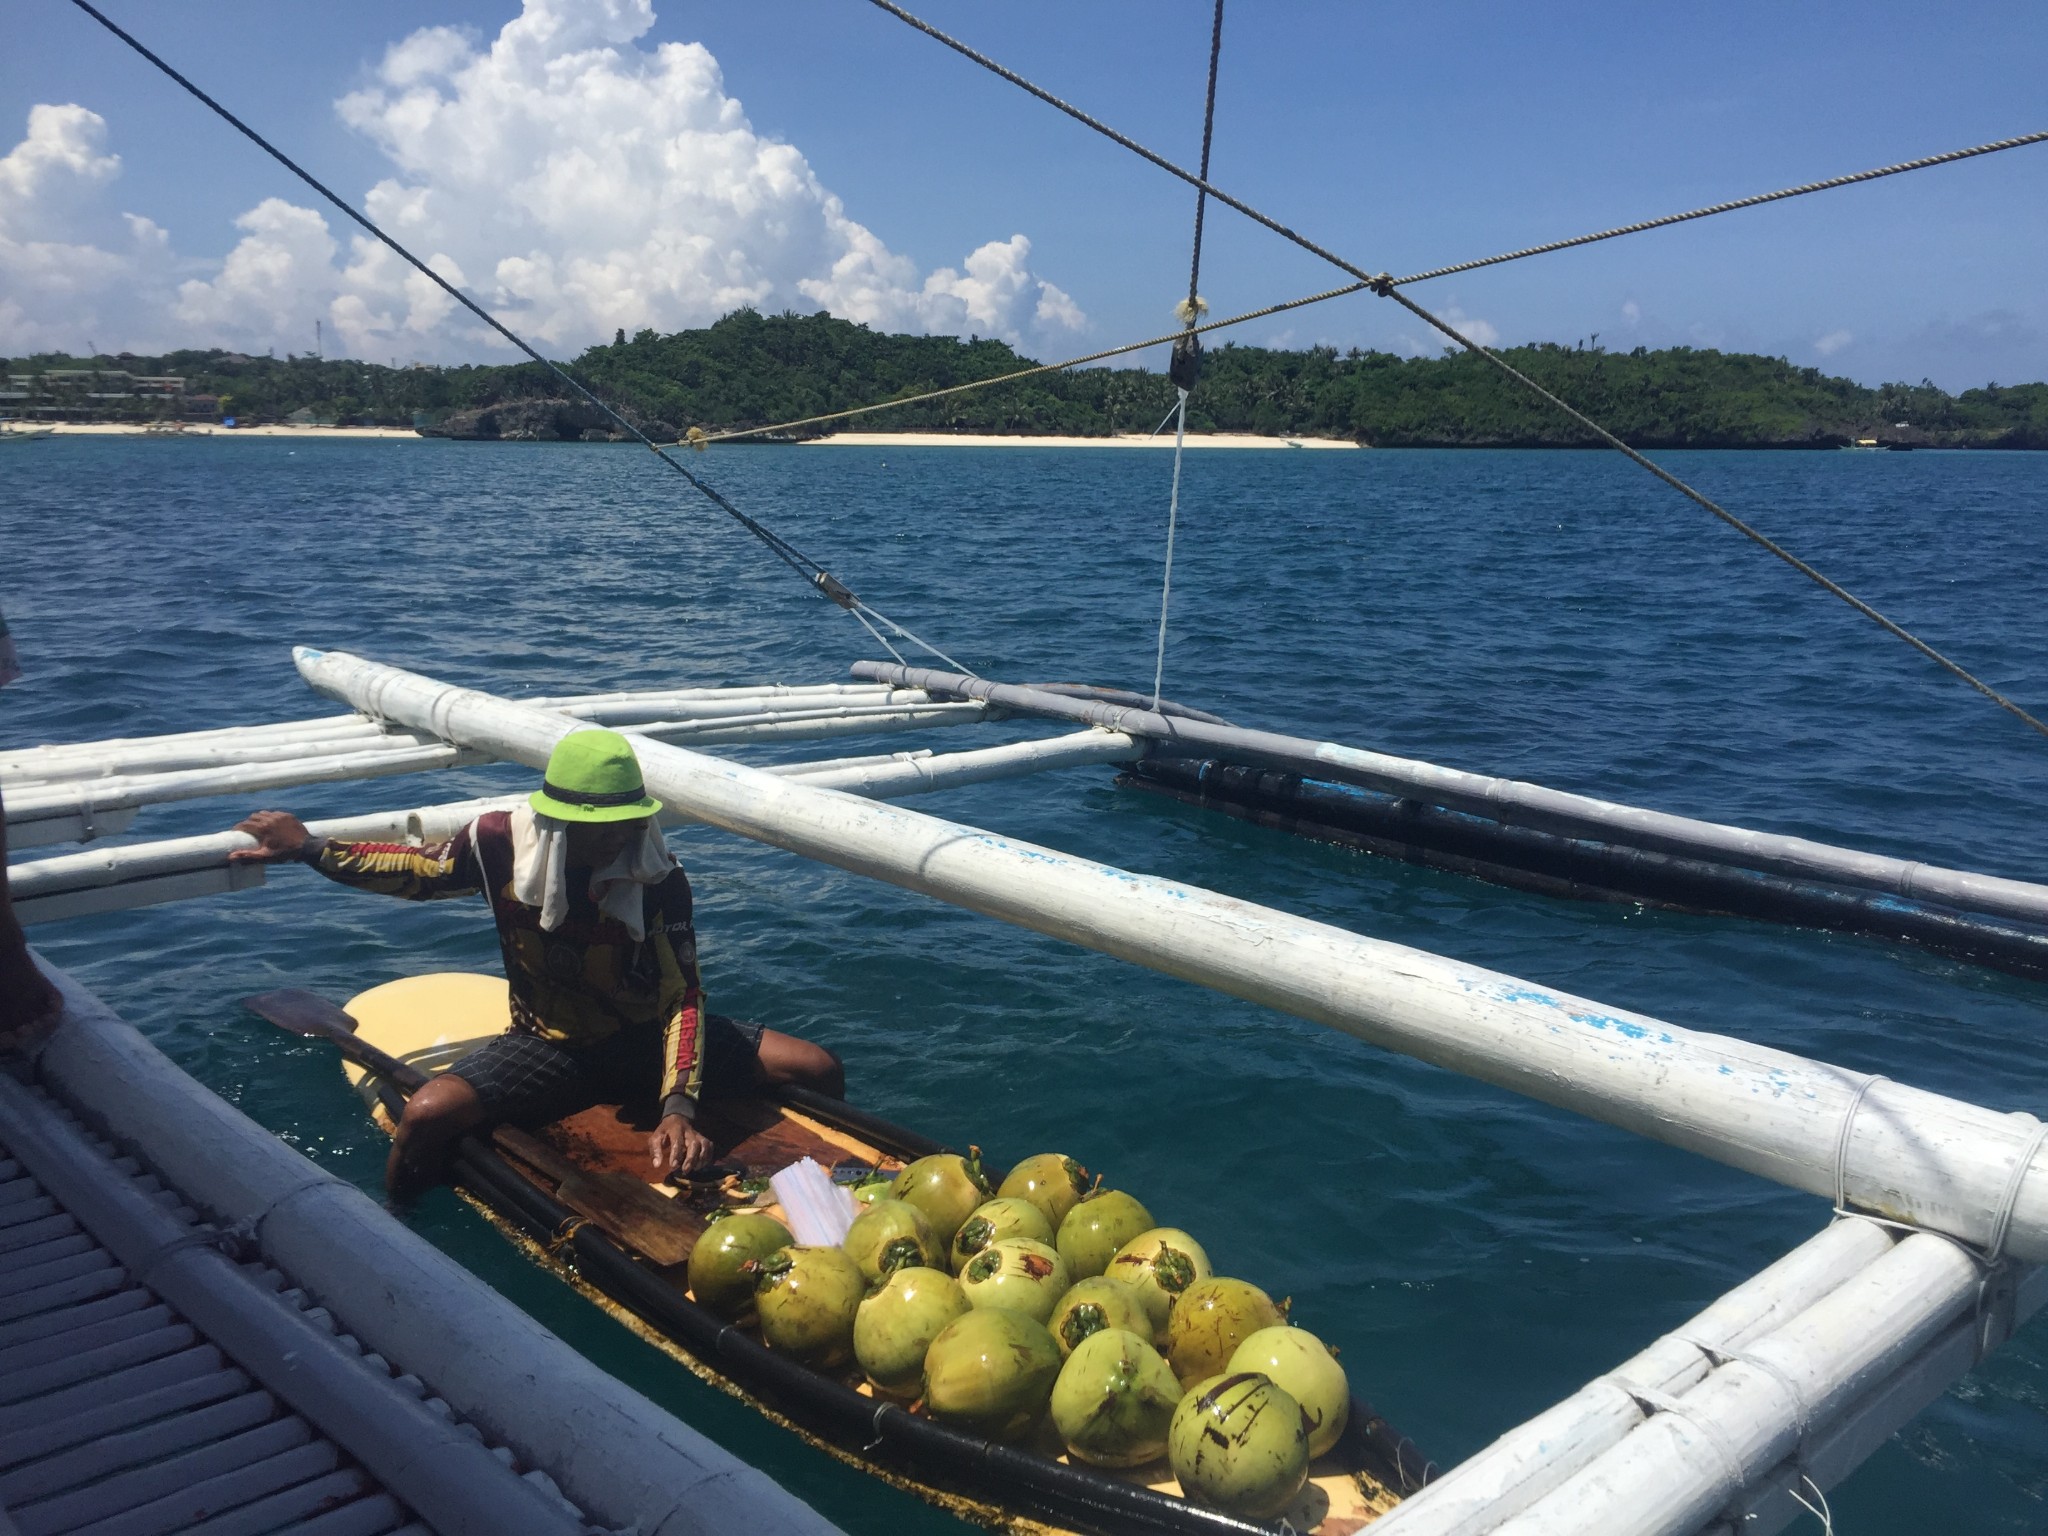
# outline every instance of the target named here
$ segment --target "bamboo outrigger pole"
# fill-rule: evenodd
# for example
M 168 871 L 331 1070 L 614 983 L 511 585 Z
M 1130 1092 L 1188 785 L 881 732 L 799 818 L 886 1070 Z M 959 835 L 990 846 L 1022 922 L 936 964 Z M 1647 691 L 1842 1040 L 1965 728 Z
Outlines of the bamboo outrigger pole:
M 1189 886 L 1142 875 L 641 738 L 636 744 L 649 788 L 679 810 L 719 827 L 1350 1033 L 1363 1040 L 1693 1151 L 1775 1181 L 1930 1229 L 2033 1264 L 2048 1260 L 2048 1178 L 2027 1178 L 2043 1140 L 2039 1123 L 1792 1055 L 1619 1010 L 1484 969 Z M 294 655 L 307 683 L 366 712 L 538 770 L 575 721 L 346 654 L 301 648 Z

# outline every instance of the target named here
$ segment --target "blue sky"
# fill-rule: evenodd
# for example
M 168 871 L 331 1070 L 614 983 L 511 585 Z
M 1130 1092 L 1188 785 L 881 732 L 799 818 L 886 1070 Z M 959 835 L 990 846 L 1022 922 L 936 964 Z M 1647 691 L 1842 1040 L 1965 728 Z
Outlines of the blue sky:
M 508 3 L 293 5 L 217 0 L 202 9 L 111 0 L 107 9 L 353 199 L 377 184 L 442 200 L 419 228 L 486 292 L 569 352 L 639 302 L 618 297 L 647 281 L 646 324 L 696 323 L 736 292 L 761 293 L 770 307 L 829 308 L 893 327 L 995 331 L 1046 357 L 1164 331 L 1185 273 L 1193 193 L 858 0 L 656 5 L 651 28 L 626 19 L 593 43 L 618 61 L 583 78 L 625 81 L 659 44 L 700 43 L 722 71 L 726 167 L 685 198 L 671 184 L 697 174 L 619 151 L 634 95 L 575 162 L 559 158 L 584 129 L 574 112 L 528 121 L 489 145 L 487 103 L 447 114 L 438 143 L 476 151 L 460 182 L 392 158 L 406 122 L 385 50 L 425 26 L 463 28 L 481 51 L 520 13 Z M 1235 0 L 1227 12 L 1213 179 L 1365 266 L 1404 271 L 2048 125 L 2048 6 L 1380 6 Z M 1421 287 L 1415 297 L 1507 342 L 1599 336 L 1608 347 L 1685 343 L 1778 353 L 1868 381 L 1929 376 L 1949 387 L 2048 377 L 2048 144 Z M 427 309 L 406 309 L 395 274 L 325 250 L 305 192 L 60 0 L 23 0 L 0 59 L 0 153 L 23 137 L 32 106 L 76 104 L 99 118 L 49 128 L 64 154 L 94 156 L 90 187 L 0 205 L 0 245 L 110 253 L 149 270 L 97 295 L 78 289 L 84 257 L 24 269 L 0 296 L 0 351 L 48 343 L 89 321 L 104 349 L 191 338 L 307 351 L 315 315 L 369 356 L 497 356 Z M 1197 152 L 1208 8 L 1198 0 L 1005 6 L 926 0 L 922 13 L 1158 148 L 1191 163 Z M 1226 210 L 1212 212 L 1202 289 L 1219 315 L 1332 285 L 1334 271 Z M 1434 350 L 1416 322 L 1379 300 L 1353 298 L 1246 328 L 1245 341 Z M 560 208 L 499 224 L 496 192 L 553 154 L 545 185 L 636 208 L 666 203 L 597 250 Z M 687 126 L 697 86 L 669 82 L 659 110 Z M 366 89 L 376 100 L 347 123 L 336 102 Z M 257 228 L 235 224 L 268 198 L 284 199 Z M 689 262 L 716 267 L 720 280 L 674 281 Z M 811 188 L 788 191 L 789 145 Z

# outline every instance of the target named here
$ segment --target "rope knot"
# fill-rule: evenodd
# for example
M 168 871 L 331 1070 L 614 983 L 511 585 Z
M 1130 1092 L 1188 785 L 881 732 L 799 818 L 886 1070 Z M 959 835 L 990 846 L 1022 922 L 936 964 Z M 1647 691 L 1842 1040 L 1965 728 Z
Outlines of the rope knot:
M 1383 272 L 1368 280 L 1367 286 L 1377 295 L 1384 298 L 1391 296 L 1394 286 L 1394 282 L 1389 273 Z

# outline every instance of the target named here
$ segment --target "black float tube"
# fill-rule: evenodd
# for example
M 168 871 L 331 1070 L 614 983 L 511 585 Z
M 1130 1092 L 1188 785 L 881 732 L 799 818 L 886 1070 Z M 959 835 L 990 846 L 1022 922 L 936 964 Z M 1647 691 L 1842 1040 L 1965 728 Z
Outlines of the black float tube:
M 1380 792 L 1227 761 L 1150 758 L 1123 773 L 1117 782 L 1282 831 L 1555 897 L 1644 903 L 1673 910 L 1775 922 L 1907 942 L 1942 955 L 2033 979 L 2048 979 L 2048 932 L 2019 922 L 1886 893 L 1805 880 L 1615 843 L 1576 838 Z

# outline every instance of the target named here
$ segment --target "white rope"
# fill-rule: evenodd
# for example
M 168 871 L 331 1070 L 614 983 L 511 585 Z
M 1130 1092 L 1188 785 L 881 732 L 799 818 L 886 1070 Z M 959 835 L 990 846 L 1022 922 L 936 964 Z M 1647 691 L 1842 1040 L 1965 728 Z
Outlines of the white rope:
M 898 635 L 908 640 L 928 653 L 947 663 L 955 672 L 974 678 L 977 674 L 929 642 L 923 639 L 887 615 L 856 598 L 854 604 L 858 616 L 870 616 L 886 625 Z M 897 654 L 891 646 L 891 654 Z
M 1857 1088 L 1845 1112 L 1840 1125 L 1835 1152 L 1835 1210 L 1837 1215 L 1849 1215 L 1846 1187 L 1847 1165 L 1855 1119 L 1866 1097 L 1875 1086 L 1888 1080 L 1880 1073 L 1865 1078 Z
M 2044 1142 L 2048 1140 L 2048 1123 L 2037 1123 L 2016 1159 L 1999 1202 L 1985 1256 L 1987 1264 L 1995 1265 L 2003 1258 L 2005 1245 L 2017 1204 L 2022 1184 Z M 2033 1117 L 2021 1115 L 2020 1120 L 2031 1121 Z
M 1686 1426 L 1713 1451 L 1723 1474 L 1721 1497 L 1723 1506 L 1734 1500 L 1748 1483 L 1742 1462 L 1716 1428 L 1705 1418 L 1696 1414 L 1682 1401 L 1662 1391 L 1640 1385 L 1614 1373 L 1600 1379 L 1624 1392 L 1649 1417 L 1661 1414 Z
M 1822 1522 L 1823 1536 L 1835 1536 L 1831 1511 L 1824 1493 L 1816 1482 L 1808 1475 L 1802 1474 L 1801 1481 L 1812 1491 L 1819 1502 L 1817 1507 L 1801 1496 L 1796 1487 L 1787 1490 L 1789 1496 Z
M 1178 393 L 1175 448 L 1160 614 L 1158 629 L 1152 709 L 1158 711 L 1163 689 L 1163 669 L 1166 644 L 1179 493 L 1184 445 L 1188 391 L 1182 388 Z
M 900 665 L 909 666 L 905 658 L 860 610 L 862 604 L 845 608 Z M 489 887 L 488 880 L 485 887 L 488 893 Z

